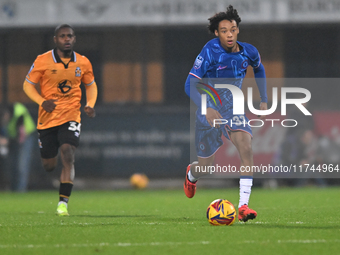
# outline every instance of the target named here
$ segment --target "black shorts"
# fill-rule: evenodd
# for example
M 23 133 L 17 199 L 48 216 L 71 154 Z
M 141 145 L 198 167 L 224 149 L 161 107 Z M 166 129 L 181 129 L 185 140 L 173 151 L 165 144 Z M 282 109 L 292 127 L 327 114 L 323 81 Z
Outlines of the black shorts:
M 53 158 L 57 156 L 59 147 L 63 144 L 69 144 L 78 147 L 79 143 L 80 135 L 80 130 L 81 124 L 74 121 L 70 121 L 58 126 L 42 130 L 38 130 L 38 135 L 39 139 L 38 140 L 40 149 L 41 157 L 44 158 Z

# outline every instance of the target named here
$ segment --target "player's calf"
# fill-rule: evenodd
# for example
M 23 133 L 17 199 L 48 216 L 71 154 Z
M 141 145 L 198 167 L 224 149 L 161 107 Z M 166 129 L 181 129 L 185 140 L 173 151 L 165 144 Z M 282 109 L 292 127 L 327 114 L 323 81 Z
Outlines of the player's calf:
M 52 172 L 56 168 L 57 164 L 57 157 L 49 159 L 42 159 L 42 164 L 44 169 L 48 172 Z

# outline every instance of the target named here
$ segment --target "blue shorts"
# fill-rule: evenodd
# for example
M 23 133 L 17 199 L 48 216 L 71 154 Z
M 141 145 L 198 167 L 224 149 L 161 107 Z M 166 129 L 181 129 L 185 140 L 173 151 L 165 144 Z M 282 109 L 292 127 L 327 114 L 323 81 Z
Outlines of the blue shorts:
M 221 124 L 219 128 L 211 127 L 206 120 L 205 116 L 196 116 L 195 137 L 195 143 L 197 156 L 203 158 L 207 158 L 211 156 L 223 145 L 222 134 L 228 139 L 230 140 L 230 132 L 238 131 L 242 131 L 248 133 L 252 136 L 252 132 L 251 128 L 248 124 L 249 119 L 244 115 L 233 115 L 228 118 L 222 119 L 227 124 Z

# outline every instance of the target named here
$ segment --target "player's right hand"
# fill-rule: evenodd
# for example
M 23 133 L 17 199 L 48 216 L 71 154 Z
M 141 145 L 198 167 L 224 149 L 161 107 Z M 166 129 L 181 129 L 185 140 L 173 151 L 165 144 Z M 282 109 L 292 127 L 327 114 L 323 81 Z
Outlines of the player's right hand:
M 265 102 L 261 102 L 260 105 L 260 110 L 267 110 L 268 108 L 267 103 Z M 261 119 L 265 119 L 266 117 L 266 115 L 258 115 L 257 117 Z
M 42 106 L 44 110 L 50 113 L 55 109 L 56 105 L 57 104 L 53 103 L 57 101 L 57 99 L 51 99 L 44 101 L 41 106 Z
M 223 119 L 223 118 L 220 113 L 216 110 L 212 108 L 207 108 L 206 117 L 207 120 L 211 127 L 214 127 L 214 119 Z M 217 125 L 216 123 L 215 128 L 219 128 L 220 127 L 218 123 Z

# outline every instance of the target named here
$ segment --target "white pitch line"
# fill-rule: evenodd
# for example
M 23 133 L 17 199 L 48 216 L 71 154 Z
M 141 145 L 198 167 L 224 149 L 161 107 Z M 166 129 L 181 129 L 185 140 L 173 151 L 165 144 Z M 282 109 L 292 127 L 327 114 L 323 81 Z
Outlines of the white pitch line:
M 334 239 L 336 240 L 328 240 L 320 239 L 310 240 L 306 239 L 308 240 L 279 240 L 276 242 L 281 243 L 321 243 L 336 242 L 340 242 L 340 240 Z
M 293 209 L 312 209 L 329 208 L 335 208 L 331 205 L 326 205 L 324 206 L 317 206 L 319 207 L 313 206 L 309 207 L 305 206 L 300 207 L 296 206 L 291 206 L 288 208 Z M 255 209 L 260 210 L 280 210 L 283 208 L 279 207 L 259 207 L 258 209 L 258 207 Z M 335 207 L 340 207 L 337 205 L 335 205 Z
M 340 239 L 327 240 L 323 239 L 307 239 L 303 240 L 303 239 L 301 240 L 263 240 L 264 241 L 258 240 L 259 241 L 251 240 L 247 240 L 240 242 L 243 243 L 249 244 L 264 243 L 276 243 L 281 244 L 294 243 L 303 244 L 322 243 L 336 243 L 340 242 Z
M 57 248 L 78 247 L 96 247 L 101 246 L 99 247 L 106 246 L 124 247 L 139 246 L 166 246 L 187 245 L 206 245 L 212 243 L 209 241 L 202 241 L 198 242 L 161 242 L 139 243 L 120 243 L 122 242 L 116 243 L 98 243 L 70 244 L 54 244 L 48 245 L 44 244 L 32 245 L 34 244 L 22 245 L 0 245 L 0 249 L 15 248 L 27 249 L 38 248 L 47 248 L 52 247 Z
M 7 224 L 0 224 L 0 227 L 14 227 L 12 226 L 18 227 L 16 226 L 24 227 L 43 226 L 60 226 L 58 225 L 66 226 L 70 226 L 79 225 L 83 226 L 92 225 L 96 225 L 95 223 L 77 222 L 68 222 L 48 223 L 39 223 L 35 222 L 37 223 L 31 223 Z M 165 225 L 168 223 L 160 222 L 137 222 L 132 225 Z M 196 223 L 192 222 L 174 222 L 173 224 L 193 225 L 194 224 Z M 116 224 L 123 225 L 127 225 L 125 224 L 131 225 L 128 223 L 118 223 Z M 102 224 L 106 225 L 104 224 L 110 224 L 110 222 L 107 222 Z
M 199 242 L 161 242 L 139 243 L 125 243 L 121 242 L 115 243 L 86 243 L 80 244 L 82 243 L 76 244 L 54 244 L 48 245 L 44 244 L 32 245 L 34 244 L 22 245 L 15 245 L 17 244 L 9 245 L 0 245 L 0 249 L 17 248 L 26 249 L 49 248 L 53 247 L 54 248 L 64 248 L 73 247 L 77 248 L 86 247 L 101 247 L 105 246 L 120 247 L 146 246 L 167 246 L 190 245 L 206 245 L 213 244 L 209 241 L 201 241 Z M 237 242 L 235 243 L 242 244 L 255 244 L 259 243 L 263 244 L 265 243 L 290 244 L 294 243 L 299 244 L 305 244 L 328 243 L 339 243 L 340 239 L 327 240 L 323 239 L 304 239 L 298 240 L 299 239 L 295 240 L 248 240 Z

